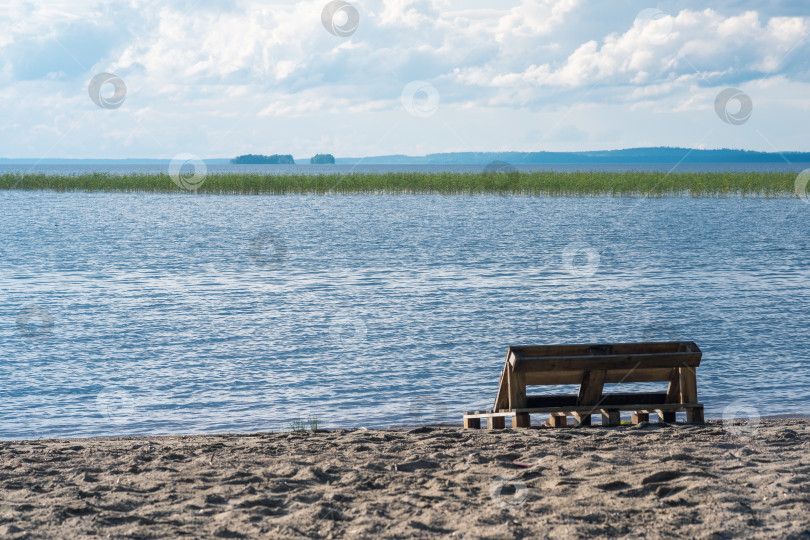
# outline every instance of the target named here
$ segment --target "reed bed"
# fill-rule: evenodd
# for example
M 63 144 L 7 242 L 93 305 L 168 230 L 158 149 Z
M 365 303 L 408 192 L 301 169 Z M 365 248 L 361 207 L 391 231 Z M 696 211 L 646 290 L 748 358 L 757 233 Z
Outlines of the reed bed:
M 672 173 L 633 171 L 627 172 L 593 172 L 589 171 L 561 172 L 544 171 L 485 174 L 477 173 L 409 173 L 318 175 L 212 174 L 207 176 L 195 192 L 213 194 L 384 194 L 482 194 L 564 196 L 709 196 L 793 197 L 796 174 L 788 172 L 704 172 Z M 95 173 L 78 175 L 10 174 L 0 175 L 0 189 L 106 192 L 129 192 L 190 193 L 174 183 L 168 174 L 148 174 L 122 175 Z

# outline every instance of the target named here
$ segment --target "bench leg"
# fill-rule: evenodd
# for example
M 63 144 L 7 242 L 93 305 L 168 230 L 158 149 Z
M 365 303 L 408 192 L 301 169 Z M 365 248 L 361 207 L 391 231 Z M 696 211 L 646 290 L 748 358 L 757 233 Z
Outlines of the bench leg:
M 658 419 L 659 417 L 659 422 L 666 423 L 676 423 L 676 412 L 672 411 L 657 411 Z
M 704 424 L 704 414 L 703 407 L 694 407 L 686 410 L 686 419 L 687 423 Z
M 608 414 L 602 413 L 602 426 L 618 426 L 621 424 L 621 420 L 620 411 L 614 411 L 610 410 L 605 412 Z
M 642 422 L 649 422 L 649 413 L 636 412 L 631 415 L 631 424 L 636 425 Z
M 530 414 L 516 414 L 513 418 L 513 428 L 529 428 L 531 424 L 530 418 Z
M 549 418 L 549 422 L 550 426 L 555 428 L 562 427 L 567 427 L 567 416 L 562 413 L 551 413 Z
M 491 417 L 487 418 L 487 425 L 488 429 L 505 429 L 505 417 L 501 416 L 497 417 Z
M 463 420 L 463 427 L 466 429 L 480 429 L 481 425 L 480 418 L 469 418 L 465 417 Z
M 591 414 L 577 413 L 573 413 L 575 425 L 582 426 L 591 426 Z

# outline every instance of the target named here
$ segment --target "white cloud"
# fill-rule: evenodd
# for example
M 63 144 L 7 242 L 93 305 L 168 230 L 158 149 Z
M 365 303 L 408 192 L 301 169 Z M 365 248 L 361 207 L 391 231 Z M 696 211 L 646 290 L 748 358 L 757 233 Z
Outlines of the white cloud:
M 520 5 L 513 8 L 504 16 L 500 17 L 496 29 L 496 37 L 499 41 L 503 41 L 512 36 L 535 38 L 549 34 L 552 30 L 564 23 L 567 15 L 581 4 L 580 0 L 524 0 Z
M 441 94 L 440 111 L 417 126 L 464 125 L 453 131 L 466 134 L 477 118 L 536 117 L 587 104 L 589 115 L 564 123 L 567 141 L 598 141 L 588 124 L 615 107 L 640 114 L 704 114 L 711 121 L 711 101 L 720 87 L 747 85 L 761 94 L 755 103 L 779 108 L 785 104 L 806 112 L 808 99 L 791 95 L 791 89 L 804 88 L 807 50 L 810 17 L 771 15 L 767 4 L 749 3 L 747 8 L 685 9 L 664 17 L 634 20 L 635 8 L 622 9 L 587 0 L 519 0 L 496 8 L 490 3 L 455 0 L 357 0 L 360 24 L 355 34 L 345 39 L 327 33 L 320 21 L 324 0 L 271 4 L 256 0 L 242 0 L 222 8 L 219 2 L 180 0 L 134 0 L 103 3 L 54 1 L 43 4 L 18 0 L 6 14 L 10 30 L 0 37 L 0 113 L 6 119 L 0 131 L 9 155 L 43 145 L 62 155 L 66 148 L 92 156 L 100 148 L 149 155 L 171 151 L 166 147 L 185 141 L 196 154 L 231 153 L 251 144 L 253 136 L 305 145 L 310 141 L 338 140 L 352 148 L 341 128 L 370 152 L 378 146 L 367 127 L 378 125 L 383 133 L 399 122 L 414 122 L 401 111 L 400 92 L 410 80 L 429 80 Z M 99 111 L 87 97 L 87 81 L 99 71 L 111 71 L 125 79 L 129 91 L 123 108 L 116 111 Z M 410 141 L 416 132 L 405 125 L 386 137 L 389 151 L 420 147 L 442 152 L 441 142 Z M 534 143 L 529 129 L 501 131 L 521 141 L 493 139 L 481 149 Z M 645 139 L 663 136 L 659 130 L 651 130 Z M 460 142 L 445 136 L 447 148 Z M 279 132 L 281 124 L 292 136 Z M 79 121 L 87 114 L 92 122 Z
M 486 85 L 496 87 L 522 85 L 534 87 L 577 87 L 591 85 L 628 84 L 635 85 L 660 85 L 665 81 L 690 81 L 689 75 L 698 75 L 708 83 L 719 85 L 743 79 L 752 79 L 778 71 L 789 53 L 798 47 L 806 44 L 806 36 L 810 26 L 810 17 L 777 18 L 762 24 L 757 13 L 747 12 L 731 17 L 724 17 L 709 9 L 702 12 L 684 11 L 662 20 L 649 21 L 647 25 L 635 24 L 624 32 L 606 36 L 601 44 L 596 40 L 589 40 L 573 51 L 560 66 L 550 63 L 530 65 L 520 72 L 498 73 L 485 66 L 456 71 L 456 78 L 460 83 Z M 662 27 L 671 29 L 662 39 L 649 39 L 649 27 L 657 27 L 652 33 L 658 37 Z

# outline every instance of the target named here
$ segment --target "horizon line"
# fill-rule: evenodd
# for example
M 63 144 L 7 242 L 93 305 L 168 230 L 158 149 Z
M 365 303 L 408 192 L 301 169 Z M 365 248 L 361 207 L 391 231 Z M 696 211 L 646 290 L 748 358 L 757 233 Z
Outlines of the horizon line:
M 540 150 L 527 151 L 515 150 L 458 151 L 429 153 L 420 155 L 404 154 L 386 154 L 363 156 L 351 156 L 339 157 L 328 152 L 317 153 L 310 156 L 296 156 L 292 154 L 274 154 L 292 156 L 294 160 L 307 160 L 319 154 L 326 154 L 331 155 L 337 160 L 356 160 L 377 159 L 390 157 L 414 159 L 425 158 L 432 156 L 447 156 L 465 154 L 490 154 L 494 155 L 513 154 L 523 154 L 527 156 L 534 154 L 555 154 L 560 155 L 571 154 L 610 153 L 637 150 L 661 150 L 666 151 L 683 150 L 689 152 L 716 152 L 723 151 L 732 153 L 765 155 L 774 156 L 785 154 L 806 154 L 810 155 L 810 151 L 792 150 L 782 150 L 768 151 L 727 148 L 699 148 L 660 146 L 646 146 L 611 149 L 562 151 Z M 60 161 L 142 161 L 171 162 L 177 157 L 115 157 L 111 158 L 97 157 L 57 157 L 45 158 L 23 157 L 0 157 L 0 161 L 13 161 L 27 163 L 36 163 Z M 230 157 L 211 157 L 197 158 L 203 161 L 228 161 L 238 156 Z M 275 155 L 273 154 L 253 154 L 257 155 Z M 251 154 L 238 154 L 242 156 Z

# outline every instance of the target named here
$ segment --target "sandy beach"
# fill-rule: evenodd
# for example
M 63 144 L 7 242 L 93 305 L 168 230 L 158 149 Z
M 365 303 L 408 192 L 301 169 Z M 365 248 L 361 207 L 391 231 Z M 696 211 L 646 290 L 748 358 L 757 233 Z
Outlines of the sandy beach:
M 810 537 L 810 461 L 807 457 L 810 420 L 767 420 L 755 425 L 723 426 L 717 421 L 702 426 L 646 424 L 632 427 L 546 428 L 489 431 L 426 427 L 408 430 L 365 430 L 4 442 L 0 443 L 0 536 L 7 538 L 124 538 L 359 537 L 560 538 L 602 536 L 723 538 L 738 537 Z

